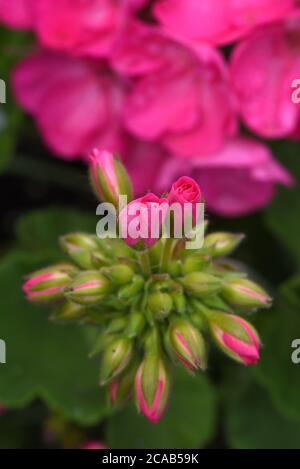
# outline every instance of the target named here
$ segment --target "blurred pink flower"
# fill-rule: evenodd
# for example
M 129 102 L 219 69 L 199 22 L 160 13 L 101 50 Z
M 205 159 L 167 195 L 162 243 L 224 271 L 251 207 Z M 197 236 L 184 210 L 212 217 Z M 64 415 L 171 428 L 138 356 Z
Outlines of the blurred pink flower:
M 275 194 L 275 187 L 277 183 L 290 186 L 294 183 L 291 176 L 273 157 L 268 147 L 253 139 L 240 137 L 228 141 L 220 151 L 214 155 L 202 156 L 193 159 L 177 158 L 170 158 L 161 169 L 160 175 L 157 179 L 157 188 L 162 191 L 167 189 L 173 179 L 184 172 L 194 177 L 200 185 L 206 203 L 210 210 L 222 216 L 232 217 L 246 215 L 264 207 L 270 202 Z M 144 172 L 148 171 L 144 167 Z
M 60 0 L 53 5 L 53 0 L 37 0 L 35 6 L 35 29 L 42 43 L 47 47 L 58 49 L 67 52 L 78 55 L 88 55 L 100 57 L 108 54 L 110 50 L 121 19 L 119 2 L 112 0 Z
M 34 117 L 43 137 L 53 152 L 66 159 L 72 159 L 87 154 L 95 147 L 101 147 L 111 151 L 122 151 L 123 145 L 123 136 L 119 116 L 121 112 L 123 97 L 122 87 L 116 79 L 104 65 L 69 57 L 61 54 L 44 51 L 40 51 L 20 62 L 13 73 L 13 86 L 16 98 L 20 105 Z M 49 72 L 55 69 L 55 73 Z
M 0 0 L 0 23 L 4 23 L 8 27 L 16 29 L 29 29 L 32 25 L 32 10 L 35 0 Z
M 300 77 L 300 11 L 283 21 L 268 26 L 258 30 L 252 35 L 236 46 L 231 58 L 231 68 L 232 82 L 238 98 L 242 117 L 248 127 L 262 137 L 271 138 L 280 138 L 292 135 L 300 123 L 300 107 L 294 104 L 291 99 L 292 91 L 291 85 L 294 79 Z
M 91 440 L 84 443 L 81 447 L 81 449 L 108 449 L 108 447 L 102 443 L 100 442 Z
M 157 0 L 154 6 L 154 15 L 166 29 L 174 35 L 184 37 L 196 41 L 206 41 L 212 44 L 224 45 L 240 38 L 250 32 L 252 28 L 260 24 L 268 23 L 281 18 L 291 11 L 295 5 L 295 0 L 181 0 Z
M 227 79 L 227 71 L 221 54 L 216 50 L 208 46 L 201 46 L 194 50 L 179 44 L 159 34 L 157 29 L 142 25 L 124 32 L 121 49 L 116 51 L 113 61 L 116 68 L 129 75 L 140 75 L 134 82 L 125 102 L 124 113 L 124 121 L 129 131 L 139 138 L 149 141 L 159 141 L 171 151 L 192 155 L 202 152 L 209 153 L 219 149 L 227 136 L 233 135 L 236 131 L 235 103 Z
M 145 5 L 147 0 L 59 0 L 54 4 L 53 0 L 0 0 L 0 20 L 8 26 L 19 29 L 33 29 L 41 42 L 45 47 L 62 51 L 74 55 L 98 57 L 107 56 L 111 51 L 115 38 L 127 16 Z

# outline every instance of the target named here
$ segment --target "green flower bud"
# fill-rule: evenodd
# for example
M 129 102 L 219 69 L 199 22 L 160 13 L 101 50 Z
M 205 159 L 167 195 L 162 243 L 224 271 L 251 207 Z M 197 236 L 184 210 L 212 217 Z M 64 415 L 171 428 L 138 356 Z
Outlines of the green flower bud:
M 114 319 L 111 320 L 106 329 L 106 333 L 111 334 L 118 333 L 124 330 L 128 322 L 127 317 L 121 316 L 123 317 L 118 317 Z
M 146 319 L 144 314 L 137 312 L 132 312 L 127 320 L 128 322 L 126 330 L 126 334 L 129 338 L 133 338 L 140 335 L 143 331 L 146 323 Z
M 121 373 L 125 369 L 129 362 L 132 356 L 133 348 L 132 342 L 129 338 L 125 337 L 118 337 L 111 342 L 105 350 L 102 359 L 101 367 L 100 372 L 100 384 L 103 385 L 110 381 Z
M 221 290 L 222 285 L 221 280 L 217 277 L 211 274 L 203 272 L 194 272 L 185 275 L 181 280 L 181 282 L 185 288 L 187 292 L 197 297 L 202 297 L 213 294 Z
M 173 277 L 177 277 L 181 275 L 182 275 L 182 264 L 180 260 L 176 260 L 178 261 L 172 261 L 169 265 L 168 271 Z
M 129 265 L 125 264 L 116 264 L 118 265 L 114 265 L 109 268 L 102 269 L 102 271 L 112 282 L 113 283 L 122 286 L 127 284 L 130 283 L 134 275 L 134 271 Z
M 174 308 L 179 314 L 184 314 L 186 311 L 187 306 L 186 302 L 186 298 L 183 291 L 177 290 L 170 292 L 171 297 L 173 302 Z
M 123 301 L 126 301 L 133 298 L 134 297 L 142 291 L 144 287 L 144 282 L 145 284 L 143 277 L 139 275 L 134 275 L 134 277 L 133 277 L 130 285 L 128 285 L 121 287 L 118 291 L 118 298 Z
M 170 294 L 161 292 L 157 292 L 151 293 L 148 298 L 148 307 L 151 313 L 158 319 L 162 319 L 166 317 L 170 314 L 171 311 L 173 306 L 173 302 L 171 297 Z
M 95 305 L 100 303 L 111 290 L 110 282 L 106 278 L 104 275 L 97 271 L 87 271 L 81 273 L 77 275 L 67 290 L 65 290 L 67 296 L 70 300 L 83 305 Z
M 189 273 L 201 271 L 206 268 L 209 264 L 210 260 L 209 256 L 208 256 L 204 254 L 196 254 L 186 257 L 182 265 L 182 270 L 183 274 L 189 274 Z
M 206 236 L 204 242 L 204 248 L 209 248 L 209 252 L 212 257 L 221 257 L 229 255 L 241 242 L 245 238 L 244 234 L 238 234 L 223 232 L 216 232 L 218 233 L 213 233 Z
M 112 203 L 117 209 L 119 202 L 119 195 L 127 195 L 129 203 L 132 198 L 132 187 L 131 182 L 123 165 L 113 154 L 107 151 L 101 151 L 98 149 L 94 149 L 90 156 L 90 176 L 93 189 L 99 200 Z
M 100 251 L 96 251 L 92 253 L 91 254 L 91 261 L 94 268 L 96 268 L 100 269 L 100 268 L 108 266 L 111 263 L 109 259 Z
M 78 304 L 74 303 L 70 301 L 66 301 L 60 305 L 56 310 L 52 317 L 52 319 L 60 321 L 70 321 L 74 320 L 79 319 L 85 316 L 86 312 L 86 309 Z
M 71 233 L 64 236 L 60 237 L 60 244 L 62 248 L 75 263 L 84 269 L 88 269 L 92 267 L 91 255 L 93 251 L 97 250 L 97 244 L 95 236 L 83 233 Z
M 244 278 L 236 279 L 227 280 L 222 290 L 222 297 L 232 305 L 243 308 L 267 308 L 271 306 L 271 297 L 260 286 L 253 282 L 249 280 Z
M 174 357 L 180 361 L 185 366 L 192 371 L 199 369 L 206 370 L 206 352 L 204 339 L 199 331 L 187 320 L 176 320 L 171 323 L 168 332 Z

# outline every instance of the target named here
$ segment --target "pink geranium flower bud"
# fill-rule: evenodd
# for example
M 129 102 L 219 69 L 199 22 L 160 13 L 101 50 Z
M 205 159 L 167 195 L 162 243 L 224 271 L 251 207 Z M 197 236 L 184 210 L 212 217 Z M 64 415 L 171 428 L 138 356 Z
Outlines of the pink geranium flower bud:
M 170 343 L 172 352 L 177 360 L 178 360 L 185 366 L 192 371 L 196 371 L 199 369 L 205 370 L 206 366 L 206 352 L 204 339 L 199 331 L 187 320 L 178 320 L 171 323 L 168 333 L 168 339 Z
M 113 156 L 113 154 L 107 151 L 101 151 L 95 148 L 90 155 L 90 173 L 93 189 L 100 200 L 112 203 L 113 205 L 117 207 L 119 203 L 119 195 L 125 195 L 129 198 L 129 202 L 132 198 L 132 191 L 131 182 L 124 167 L 118 159 Z
M 160 237 L 161 228 L 167 213 L 169 205 L 167 198 L 160 198 L 153 193 L 149 193 L 144 196 L 131 202 L 120 211 L 119 220 L 122 236 L 127 244 L 132 247 L 141 248 L 149 248 L 155 244 Z
M 140 366 L 137 372 L 135 382 L 135 386 L 136 400 L 139 411 L 145 415 L 152 423 L 156 423 L 164 413 L 167 404 L 170 388 L 169 376 L 162 360 L 156 353 L 149 353 Z
M 30 276 L 30 278 L 23 284 L 23 290 L 28 300 L 35 302 L 47 302 L 59 299 L 63 297 L 63 290 L 70 284 L 71 280 L 69 273 L 73 268 L 73 267 L 67 264 L 60 264 L 38 271 Z
M 193 225 L 195 225 L 199 222 L 200 214 L 198 208 L 201 201 L 201 191 L 199 186 L 194 179 L 187 176 L 183 176 L 173 183 L 169 194 L 168 199 L 170 205 L 178 203 L 182 209 L 182 213 L 180 218 L 182 223 L 189 218 L 192 218 Z M 175 214 L 174 224 L 175 230 L 179 229 L 179 220 L 177 220 Z
M 257 363 L 259 359 L 260 341 L 258 335 L 253 326 L 243 319 L 237 316 L 220 313 L 216 313 L 210 320 L 210 324 L 213 336 L 222 350 L 232 358 L 246 365 L 252 365 Z

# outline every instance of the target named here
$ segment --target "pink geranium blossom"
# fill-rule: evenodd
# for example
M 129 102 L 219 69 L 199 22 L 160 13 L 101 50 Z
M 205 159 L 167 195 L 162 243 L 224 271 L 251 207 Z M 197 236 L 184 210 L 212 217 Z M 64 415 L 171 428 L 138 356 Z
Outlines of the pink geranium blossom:
M 128 31 L 124 36 L 120 51 L 116 50 L 115 66 L 128 75 L 139 75 L 130 90 L 125 103 L 124 112 L 124 120 L 128 130 L 139 138 L 149 141 L 160 141 L 168 150 L 189 155 L 201 152 L 209 153 L 219 149 L 227 136 L 234 134 L 236 130 L 235 105 L 227 79 L 226 68 L 220 53 L 206 45 L 193 50 L 167 38 L 159 33 L 157 29 L 146 26 L 141 26 Z
M 280 138 L 288 136 L 296 130 L 300 122 L 300 107 L 294 104 L 291 99 L 292 91 L 291 85 L 294 79 L 300 77 L 300 12 L 285 20 L 259 30 L 235 47 L 231 60 L 231 70 L 232 82 L 239 101 L 241 114 L 246 124 L 255 132 L 261 136 L 268 138 Z
M 33 8 L 36 0 L 0 0 L 0 23 L 4 23 L 6 25 L 11 28 L 18 29 L 30 29 L 32 25 L 33 21 Z
M 55 53 L 40 51 L 20 62 L 13 73 L 13 86 L 17 100 L 36 120 L 42 135 L 53 152 L 67 159 L 72 159 L 82 155 L 86 155 L 95 147 L 101 147 L 113 151 L 122 150 L 123 137 L 119 118 L 123 99 L 122 87 L 105 66 Z M 48 72 L 55 69 L 55 73 Z
M 272 199 L 275 193 L 275 184 L 282 184 L 288 186 L 293 185 L 293 180 L 289 173 L 275 160 L 267 146 L 253 139 L 239 137 L 228 141 L 221 150 L 213 155 L 202 156 L 188 160 L 184 158 L 170 158 L 161 169 L 160 177 L 157 178 L 157 184 L 161 190 L 166 190 L 173 179 L 184 172 L 195 178 L 200 185 L 206 202 L 209 209 L 220 215 L 233 217 L 249 214 L 266 206 Z
M 194 41 L 206 41 L 212 44 L 224 45 L 238 39 L 250 32 L 255 26 L 273 21 L 282 18 L 294 8 L 295 4 L 295 0 L 181 0 L 157 0 L 154 6 L 154 13 L 156 17 L 166 29 L 174 35 L 190 39 Z

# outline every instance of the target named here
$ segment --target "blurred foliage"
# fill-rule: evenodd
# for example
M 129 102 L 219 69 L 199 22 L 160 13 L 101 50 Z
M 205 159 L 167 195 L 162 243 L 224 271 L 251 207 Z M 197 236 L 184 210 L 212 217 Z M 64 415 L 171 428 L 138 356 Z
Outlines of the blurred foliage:
M 85 424 L 92 424 L 107 415 L 108 411 L 103 391 L 98 387 L 98 364 L 96 360 L 87 360 L 89 346 L 85 329 L 71 326 L 63 327 L 53 324 L 48 318 L 49 310 L 30 305 L 24 298 L 21 288 L 24 277 L 29 272 L 38 268 L 43 264 L 61 259 L 56 247 L 58 235 L 76 229 L 90 229 L 93 221 L 79 212 L 50 209 L 48 212 L 39 212 L 26 216 L 20 220 L 17 230 L 19 237 L 15 249 L 2 259 L 0 266 L 0 286 L 1 308 L 0 323 L 1 337 L 8 344 L 7 357 L 8 365 L 1 368 L 0 381 L 0 401 L 6 405 L 16 407 L 24 406 L 37 397 L 43 398 L 50 408 L 60 410 L 73 419 Z
M 0 26 L 0 78 L 6 82 L 6 104 L 0 104 L 0 173 L 4 171 L 10 162 L 16 150 L 18 139 L 18 135 L 23 119 L 23 113 L 11 97 L 10 81 L 12 68 L 20 57 L 24 55 L 24 51 L 30 42 L 30 36 L 26 33 L 20 33 L 16 34 Z

